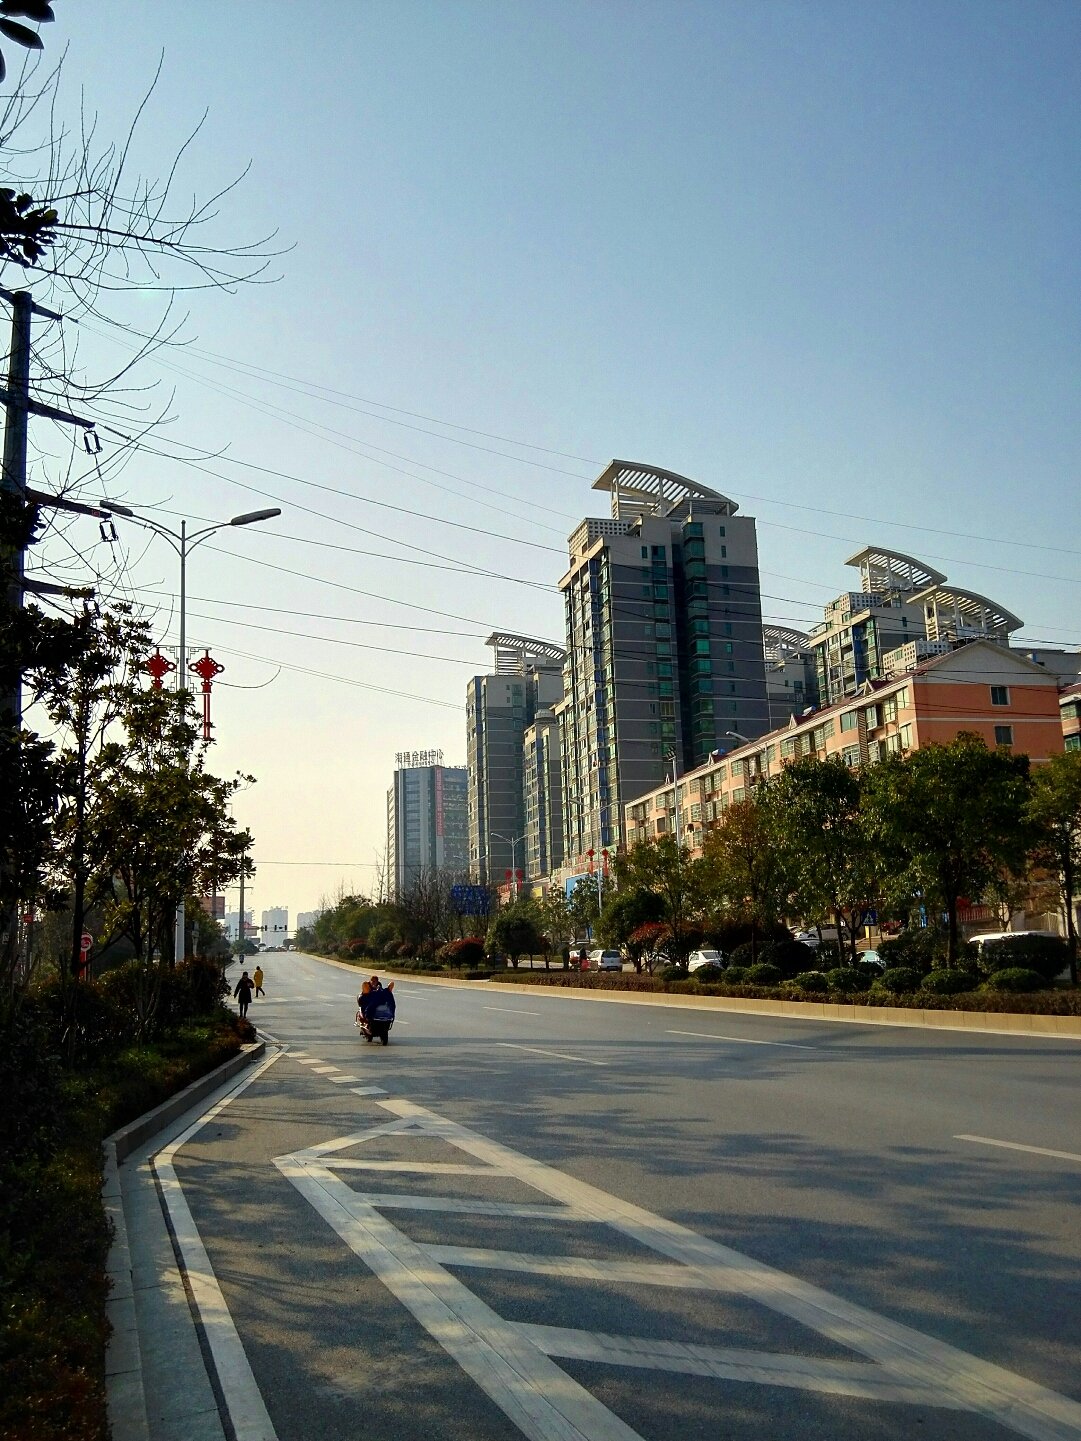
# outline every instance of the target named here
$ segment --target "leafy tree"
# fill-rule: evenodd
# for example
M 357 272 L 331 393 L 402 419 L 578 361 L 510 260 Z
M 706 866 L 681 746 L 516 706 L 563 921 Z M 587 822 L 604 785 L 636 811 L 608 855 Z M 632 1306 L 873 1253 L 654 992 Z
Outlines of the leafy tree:
M 1019 872 L 1025 864 L 1028 840 L 1025 818 L 1030 787 L 1028 758 L 1003 748 L 989 749 L 981 737 L 964 731 L 947 745 L 930 744 L 903 756 L 890 756 L 867 771 L 868 821 L 871 838 L 880 847 L 888 891 L 900 898 L 920 896 L 930 916 L 942 910 L 947 920 L 947 965 L 956 965 L 959 954 L 958 906 L 963 896 L 979 896 L 1005 870 Z
M 90 765 L 86 849 L 90 872 L 87 890 L 90 903 L 104 903 L 110 929 L 131 939 L 137 958 L 148 963 L 156 952 L 169 955 L 174 913 L 183 896 L 221 888 L 250 868 L 251 833 L 237 831 L 228 811 L 229 799 L 249 776 L 223 782 L 205 769 L 206 747 L 188 693 L 136 688 L 128 690 L 121 716 L 122 739 L 107 740 Z
M 566 892 L 562 886 L 551 885 L 539 901 L 535 902 L 541 926 L 548 943 L 545 948 L 545 968 L 549 968 L 549 953 L 552 948 L 563 953 L 566 967 L 570 941 L 575 938 L 575 923 L 569 908 Z
M 579 880 L 567 898 L 567 912 L 571 922 L 572 938 L 580 937 L 592 932 L 599 918 L 599 901 L 595 876 Z
M 704 868 L 701 861 L 691 857 L 686 848 L 677 844 L 672 835 L 662 835 L 639 844 L 616 858 L 616 872 L 620 889 L 647 891 L 660 903 L 660 915 L 655 917 L 665 922 L 670 930 L 669 954 L 674 963 L 684 965 L 688 954 L 696 943 L 697 931 L 691 933 L 702 907 Z
M 626 949 L 639 971 L 642 965 L 642 949 L 631 942 L 632 935 L 641 927 L 649 923 L 663 921 L 666 911 L 664 899 L 655 892 L 641 885 L 626 884 L 611 893 L 606 900 L 598 922 L 597 934 L 603 945 L 617 949 Z
M 536 905 L 531 899 L 525 899 L 514 902 L 497 913 L 490 922 L 485 944 L 486 951 L 490 954 L 505 954 L 510 958 L 512 967 L 516 969 L 521 956 L 535 954 L 541 950 L 543 943 L 539 916 Z
M 1054 756 L 1035 770 L 1028 812 L 1034 835 L 1033 860 L 1056 877 L 1066 925 L 1071 980 L 1076 985 L 1078 940 L 1076 924 L 1076 903 L 1081 867 L 1081 752 L 1076 751 Z
M 784 766 L 766 788 L 764 800 L 782 851 L 782 866 L 790 892 L 790 904 L 801 917 L 818 925 L 828 917 L 836 927 L 842 948 L 853 958 L 862 914 L 878 894 L 877 854 L 867 831 L 866 814 L 861 805 L 863 787 L 861 773 L 847 766 L 839 756 L 824 760 L 807 756 Z
M 705 836 L 702 861 L 709 898 L 723 908 L 729 916 L 745 920 L 750 925 L 752 957 L 756 956 L 760 937 L 774 925 L 787 904 L 789 889 L 784 867 L 784 855 L 771 809 L 767 802 L 754 798 L 735 803 L 728 808 L 720 825 Z

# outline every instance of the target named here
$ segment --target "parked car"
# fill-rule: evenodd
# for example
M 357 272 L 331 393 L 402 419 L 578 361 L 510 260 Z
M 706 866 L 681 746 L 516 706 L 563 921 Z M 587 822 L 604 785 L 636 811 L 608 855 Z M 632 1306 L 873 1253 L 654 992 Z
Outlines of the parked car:
M 881 970 L 886 969 L 886 963 L 884 959 L 877 950 L 869 949 L 858 953 L 857 958 L 858 962 L 874 966 Z
M 620 951 L 607 949 L 591 951 L 589 958 L 590 968 L 602 971 L 622 971 L 623 961 Z
M 793 933 L 793 939 L 817 951 L 820 944 L 820 939 L 817 933 L 813 931 L 803 930 L 798 930 Z
M 688 972 L 693 973 L 707 967 L 715 968 L 719 970 L 724 968 L 726 961 L 723 953 L 715 949 L 700 949 L 690 953 L 688 960 Z

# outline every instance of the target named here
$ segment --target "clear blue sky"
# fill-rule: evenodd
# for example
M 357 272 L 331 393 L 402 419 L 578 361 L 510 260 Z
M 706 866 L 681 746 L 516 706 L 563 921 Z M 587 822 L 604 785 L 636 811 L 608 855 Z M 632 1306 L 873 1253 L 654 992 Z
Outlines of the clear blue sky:
M 257 686 L 275 673 L 265 658 L 420 697 L 391 696 L 288 669 L 264 690 L 220 689 L 215 766 L 259 775 L 236 812 L 257 834 L 256 910 L 278 901 L 306 909 L 339 883 L 365 890 L 372 870 L 272 865 L 281 861 L 371 862 L 382 845 L 394 750 L 442 746 L 448 762 L 464 760 L 464 686 L 488 661 L 482 640 L 496 626 L 561 638 L 555 585 L 571 525 L 598 507 L 588 483 L 613 455 L 662 464 L 726 492 L 757 518 L 767 615 L 803 627 L 855 579 L 843 559 L 867 541 L 911 552 L 1025 617 L 1025 637 L 1068 646 L 1081 644 L 1078 363 L 1081 10 L 1075 3 L 594 3 L 154 4 L 57 2 L 48 53 L 67 43 L 67 103 L 82 84 L 104 135 L 118 132 L 164 51 L 164 71 L 135 148 L 145 171 L 159 173 L 205 107 L 210 115 L 181 172 L 181 192 L 205 195 L 251 161 L 250 175 L 221 208 L 219 235 L 248 240 L 275 228 L 292 250 L 276 263 L 277 285 L 190 297 L 188 334 L 200 349 L 302 381 L 287 388 L 175 351 L 149 361 L 143 375 L 175 390 L 173 438 L 350 493 L 332 494 L 222 461 L 210 467 L 232 482 L 145 457 L 122 476 L 127 498 L 214 520 L 267 502 L 237 481 L 278 497 L 288 514 L 264 533 L 232 533 L 192 560 L 190 633 L 228 665 L 223 681 Z M 167 551 L 131 546 L 134 583 L 176 589 Z M 390 554 L 405 542 L 433 553 L 420 566 L 324 548 L 328 543 Z M 553 455 L 416 419 L 387 407 L 562 453 Z M 121 357 L 122 346 L 87 333 L 85 359 Z M 463 577 L 458 561 L 510 578 Z M 327 637 L 389 647 L 386 653 L 330 643 Z M 144 299 L 124 311 L 132 319 L 154 313 Z M 343 392 L 328 405 L 309 386 Z

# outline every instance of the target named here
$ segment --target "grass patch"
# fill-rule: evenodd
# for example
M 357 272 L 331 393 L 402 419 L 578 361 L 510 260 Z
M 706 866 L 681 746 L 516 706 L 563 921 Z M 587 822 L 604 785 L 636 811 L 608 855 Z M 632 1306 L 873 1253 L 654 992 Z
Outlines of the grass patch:
M 77 1071 L 64 1070 L 47 1057 L 39 1057 L 41 1116 L 36 1134 L 21 1136 L 19 1146 L 0 1159 L 3 1198 L 0 1211 L 0 1441 L 107 1441 L 104 1362 L 108 1330 L 105 1311 L 108 1289 L 105 1271 L 111 1237 L 101 1201 L 102 1139 L 230 1057 L 255 1033 L 225 1010 L 191 1019 L 153 1043 L 129 1046 Z M 29 1086 L 19 1100 L 32 1105 Z

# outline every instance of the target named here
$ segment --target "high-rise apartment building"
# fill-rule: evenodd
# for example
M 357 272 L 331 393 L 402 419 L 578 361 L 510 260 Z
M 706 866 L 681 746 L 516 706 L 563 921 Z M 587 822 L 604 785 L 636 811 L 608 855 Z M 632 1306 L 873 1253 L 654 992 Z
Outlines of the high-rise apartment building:
M 261 920 L 261 931 L 264 942 L 277 943 L 288 933 L 289 912 L 287 907 L 274 907 L 263 910 Z
M 550 643 L 505 632 L 495 632 L 486 641 L 494 653 L 493 673 L 473 677 L 467 687 L 467 737 L 469 870 L 473 881 L 494 885 L 503 882 L 508 871 L 527 870 L 526 803 L 524 788 L 524 738 L 538 711 L 550 708 L 562 697 L 564 649 Z
M 946 575 L 906 554 L 869 546 L 854 554 L 846 563 L 860 570 L 860 590 L 843 594 L 824 608 L 824 621 L 813 629 L 808 640 L 815 656 L 820 704 L 825 705 L 856 694 L 864 684 L 934 655 L 946 653 L 959 642 L 982 639 L 1008 647 L 1010 634 L 1022 627 L 1021 619 L 984 596 L 948 585 Z
M 441 751 L 398 752 L 392 785 L 387 794 L 387 885 L 392 900 L 406 892 L 413 883 L 430 872 L 444 871 L 463 879 L 468 869 L 467 776 L 465 767 L 444 767 Z
M 559 722 L 551 707 L 537 711 L 532 725 L 526 729 L 523 750 L 523 790 L 525 813 L 525 872 L 527 881 L 536 881 L 548 876 L 563 863 L 563 805 Z
M 564 677 L 564 699 L 557 705 L 563 758 L 564 865 L 576 864 L 590 851 L 612 850 L 621 840 L 625 805 L 658 784 L 673 766 L 681 772 L 699 765 L 733 736 L 756 738 L 769 728 L 755 519 L 738 515 L 736 502 L 696 482 L 658 467 L 613 460 L 592 487 L 611 494 L 610 518 L 585 518 L 569 539 L 570 565 L 559 585 L 565 596 L 568 655 Z
M 770 730 L 776 729 L 818 704 L 818 684 L 814 653 L 808 636 L 799 631 L 776 625 L 763 625 L 765 667 Z

